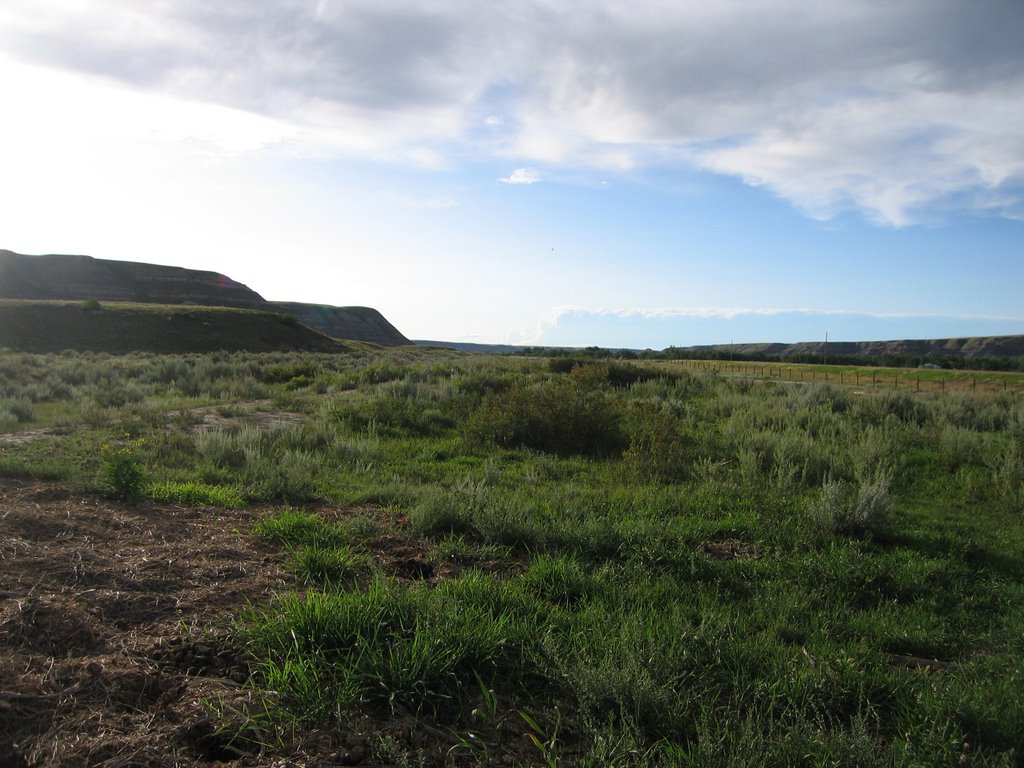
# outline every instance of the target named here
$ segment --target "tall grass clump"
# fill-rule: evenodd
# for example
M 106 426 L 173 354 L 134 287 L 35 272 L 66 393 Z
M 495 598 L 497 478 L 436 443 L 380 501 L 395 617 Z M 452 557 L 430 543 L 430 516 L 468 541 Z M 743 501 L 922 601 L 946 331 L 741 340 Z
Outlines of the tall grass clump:
M 444 719 L 458 712 L 451 709 L 471 693 L 467 689 L 476 677 L 492 679 L 498 674 L 514 680 L 524 660 L 533 627 L 503 611 L 475 605 L 461 596 L 459 590 L 414 591 L 377 579 L 363 592 L 309 592 L 304 596 L 287 596 L 260 613 L 251 615 L 243 633 L 252 649 L 261 655 L 291 705 L 305 719 L 323 712 L 322 701 L 333 701 L 341 711 L 353 708 L 356 702 L 389 702 Z M 306 674 L 281 674 L 287 668 L 317 672 L 318 685 L 311 691 Z
M 229 508 L 239 508 L 245 506 L 245 501 L 237 489 L 227 486 L 213 485 L 196 481 L 176 482 L 167 481 L 155 483 L 149 486 L 148 495 L 156 501 L 173 502 L 194 506 L 203 506 Z
M 439 538 L 451 535 L 471 533 L 475 530 L 473 522 L 474 507 L 479 508 L 479 504 L 474 505 L 467 494 L 455 492 L 435 490 L 426 494 L 411 510 L 409 518 L 414 531 L 419 535 L 434 538 Z
M 1005 506 L 1015 512 L 1024 513 L 1024 440 L 1015 439 L 1008 442 L 1000 453 L 994 456 L 992 477 L 994 481 L 993 485 Z
M 821 492 L 811 505 L 811 514 L 817 526 L 824 530 L 840 534 L 856 536 L 875 536 L 883 532 L 888 523 L 891 510 L 890 479 L 888 475 L 881 473 L 862 479 L 855 493 L 841 482 L 828 477 L 823 482 Z
M 264 539 L 290 548 L 307 547 L 335 548 L 345 546 L 348 541 L 348 535 L 343 527 L 328 523 L 319 516 L 299 509 L 286 508 L 260 521 L 255 527 L 255 532 Z
M 344 585 L 353 581 L 369 567 L 369 559 L 365 554 L 357 552 L 347 546 L 324 546 L 320 544 L 308 544 L 297 548 L 293 551 L 290 568 L 304 585 L 330 587 Z

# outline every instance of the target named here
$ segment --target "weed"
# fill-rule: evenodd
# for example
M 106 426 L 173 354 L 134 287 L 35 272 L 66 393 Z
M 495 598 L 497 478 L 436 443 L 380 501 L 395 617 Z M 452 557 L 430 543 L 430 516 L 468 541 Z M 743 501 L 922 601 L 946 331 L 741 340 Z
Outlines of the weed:
M 559 756 L 559 747 L 558 736 L 559 722 L 556 718 L 556 723 L 552 731 L 548 734 L 533 717 L 520 710 L 519 715 L 529 728 L 528 737 L 540 753 L 542 764 L 548 768 L 557 768 L 563 764 Z
M 138 451 L 146 442 L 143 438 L 133 438 L 126 434 L 119 445 L 102 445 L 103 462 L 102 467 L 104 486 L 111 498 L 130 503 L 138 501 L 145 493 L 145 472 Z

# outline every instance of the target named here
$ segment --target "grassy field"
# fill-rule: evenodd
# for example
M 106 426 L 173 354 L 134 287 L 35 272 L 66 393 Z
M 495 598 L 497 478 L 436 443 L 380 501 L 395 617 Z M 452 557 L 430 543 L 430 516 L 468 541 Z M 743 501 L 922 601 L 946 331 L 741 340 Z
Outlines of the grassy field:
M 676 361 L 656 363 L 669 369 L 673 367 L 694 372 L 707 371 L 728 375 L 789 382 L 815 382 L 848 385 L 865 389 L 891 389 L 917 393 L 971 392 L 976 393 L 1024 392 L 1024 373 L 1008 372 L 909 368 L 865 366 L 735 362 Z
M 146 498 L 211 509 L 250 506 L 261 511 L 256 533 L 288 553 L 298 590 L 259 605 L 239 606 L 230 634 L 247 652 L 250 691 L 263 702 L 258 729 L 284 740 L 297 728 L 338 728 L 356 721 L 370 734 L 369 765 L 809 766 L 1018 766 L 1024 764 L 1024 401 L 1018 376 L 1002 386 L 913 386 L 971 374 L 901 370 L 893 387 L 864 387 L 865 370 L 829 369 L 830 380 L 793 378 L 798 366 L 707 366 L 486 357 L 405 348 L 344 354 L 0 355 L 0 476 L 56 478 L 77 494 L 104 494 L 126 504 Z M 386 725 L 400 719 L 426 738 L 400 738 Z

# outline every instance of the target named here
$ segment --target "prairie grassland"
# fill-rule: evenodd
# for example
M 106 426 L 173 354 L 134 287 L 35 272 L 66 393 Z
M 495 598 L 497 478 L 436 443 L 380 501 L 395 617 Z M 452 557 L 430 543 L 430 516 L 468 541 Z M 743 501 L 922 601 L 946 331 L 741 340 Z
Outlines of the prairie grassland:
M 291 553 L 299 592 L 239 610 L 234 632 L 249 651 L 252 689 L 265 695 L 274 728 L 404 715 L 451 742 L 442 757 L 382 733 L 370 758 L 377 764 L 743 766 L 1015 766 L 1024 761 L 1024 396 L 1016 391 L 924 393 L 728 375 L 665 365 L 485 357 L 407 348 L 345 355 L 227 354 L 176 356 L 0 355 L 0 448 L 0 474 L 58 478 L 78 493 L 132 492 L 199 506 L 259 504 L 268 510 L 257 532 Z M 119 489 L 110 478 L 111 450 L 137 468 Z M 400 562 L 387 548 L 407 547 Z
M 1024 374 L 1016 371 L 981 371 L 949 369 L 810 364 L 797 364 L 782 362 L 754 362 L 692 361 L 683 360 L 667 362 L 660 361 L 652 364 L 696 372 L 714 372 L 720 374 L 783 382 L 830 383 L 870 390 L 892 389 L 915 393 L 938 393 L 969 392 L 973 394 L 1024 393 Z

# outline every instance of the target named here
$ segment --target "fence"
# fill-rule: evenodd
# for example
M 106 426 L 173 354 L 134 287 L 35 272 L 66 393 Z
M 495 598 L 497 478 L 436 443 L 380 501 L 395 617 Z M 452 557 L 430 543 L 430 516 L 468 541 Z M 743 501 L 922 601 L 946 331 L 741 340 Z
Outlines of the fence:
M 691 370 L 699 370 L 734 376 L 743 376 L 763 380 L 773 380 L 786 383 L 818 382 L 874 389 L 893 389 L 911 392 L 964 392 L 987 393 L 1011 391 L 1024 392 L 1024 373 L 982 373 L 967 371 L 944 371 L 913 369 L 891 369 L 834 367 L 799 365 L 738 363 L 709 361 L 681 360 L 673 362 Z

